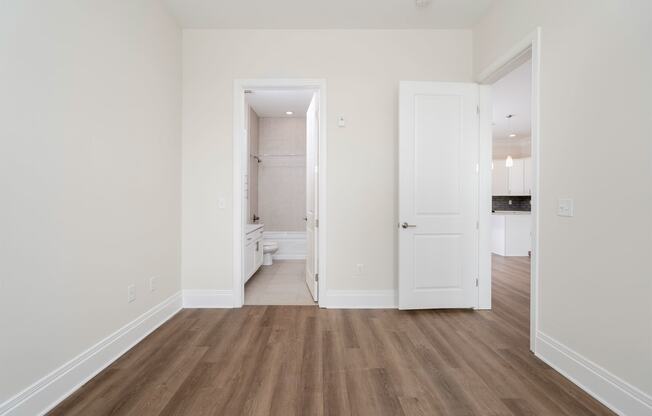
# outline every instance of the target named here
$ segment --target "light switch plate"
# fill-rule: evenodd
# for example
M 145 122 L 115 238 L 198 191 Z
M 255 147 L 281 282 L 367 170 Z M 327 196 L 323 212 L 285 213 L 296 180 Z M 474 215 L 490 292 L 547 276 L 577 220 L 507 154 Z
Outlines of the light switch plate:
M 574 213 L 574 204 L 573 199 L 569 199 L 565 198 L 563 199 L 559 199 L 558 202 L 558 216 L 569 217 L 573 217 Z
M 346 124 L 344 116 L 339 116 L 337 120 L 338 120 L 338 126 L 341 127 L 345 127 Z

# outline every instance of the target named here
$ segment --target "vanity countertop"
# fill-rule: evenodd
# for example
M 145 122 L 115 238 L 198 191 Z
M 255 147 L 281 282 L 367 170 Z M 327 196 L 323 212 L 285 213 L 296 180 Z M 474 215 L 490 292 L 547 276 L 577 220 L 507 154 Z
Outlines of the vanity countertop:
M 257 230 L 263 227 L 265 225 L 263 224 L 246 224 L 245 227 L 245 234 L 247 234 Z

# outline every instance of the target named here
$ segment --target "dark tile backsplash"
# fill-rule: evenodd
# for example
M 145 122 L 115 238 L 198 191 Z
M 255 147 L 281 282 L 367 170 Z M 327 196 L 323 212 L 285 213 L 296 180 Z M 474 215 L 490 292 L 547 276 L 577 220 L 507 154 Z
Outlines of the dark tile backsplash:
M 531 211 L 531 196 L 492 196 L 492 211 Z

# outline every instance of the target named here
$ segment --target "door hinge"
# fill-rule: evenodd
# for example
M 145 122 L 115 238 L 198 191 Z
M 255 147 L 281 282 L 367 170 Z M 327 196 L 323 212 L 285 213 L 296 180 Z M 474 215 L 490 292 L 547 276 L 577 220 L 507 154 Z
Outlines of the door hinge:
M 315 273 L 315 281 L 318 282 L 319 280 L 319 273 Z
M 479 116 L 480 113 L 480 109 L 479 106 L 476 106 L 476 112 Z
M 479 287 L 479 280 L 477 277 L 475 280 L 475 286 L 478 287 Z
M 316 219 L 315 222 L 315 227 L 319 228 L 317 227 L 319 227 L 319 219 Z

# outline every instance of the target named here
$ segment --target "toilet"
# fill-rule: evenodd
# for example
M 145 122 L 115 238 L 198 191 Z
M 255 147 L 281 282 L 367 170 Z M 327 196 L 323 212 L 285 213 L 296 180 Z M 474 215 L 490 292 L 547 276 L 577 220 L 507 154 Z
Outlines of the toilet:
M 273 260 L 272 255 L 278 251 L 278 243 L 274 241 L 263 241 L 263 265 L 268 266 L 273 265 Z

